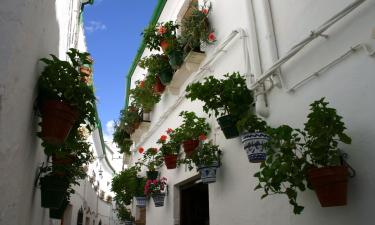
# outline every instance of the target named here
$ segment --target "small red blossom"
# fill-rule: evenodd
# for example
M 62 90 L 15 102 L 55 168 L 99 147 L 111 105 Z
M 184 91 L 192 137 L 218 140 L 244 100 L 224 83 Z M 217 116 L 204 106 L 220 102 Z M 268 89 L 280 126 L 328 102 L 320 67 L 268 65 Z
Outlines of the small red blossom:
M 166 141 L 167 140 L 167 136 L 166 135 L 162 135 L 160 138 L 160 141 Z
M 168 134 L 169 134 L 174 131 L 172 130 L 174 129 L 168 128 L 166 132 Z
M 209 42 L 213 42 L 216 41 L 216 36 L 214 32 L 211 32 L 208 36 L 208 38 Z
M 200 11 L 204 14 L 207 15 L 209 12 L 210 11 L 206 8 L 204 8 Z
M 144 148 L 143 147 L 140 147 L 139 146 L 138 151 L 141 155 L 144 151 Z
M 167 30 L 164 26 L 160 26 L 159 28 L 158 26 L 157 33 L 160 35 L 162 35 L 166 33 L 167 31 Z
M 144 87 L 145 81 L 143 81 L 145 80 L 141 81 L 139 86 L 142 88 Z
M 200 136 L 199 134 L 199 140 L 202 141 L 206 140 L 207 138 L 205 134 L 201 134 Z

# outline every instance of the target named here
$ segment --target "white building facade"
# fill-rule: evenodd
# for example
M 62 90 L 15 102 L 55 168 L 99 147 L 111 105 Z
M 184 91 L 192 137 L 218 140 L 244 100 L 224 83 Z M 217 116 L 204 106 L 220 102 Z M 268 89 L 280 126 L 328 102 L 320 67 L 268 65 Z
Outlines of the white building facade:
M 34 0 L 30 1 L 18 0 L 5 0 L 0 3 L 0 96 L 0 169 L 0 191 L 2 195 L 0 203 L 0 225 L 45 225 L 50 224 L 113 225 L 118 223 L 113 210 L 112 203 L 106 200 L 107 195 L 111 195 L 107 184 L 111 179 L 115 171 L 109 161 L 112 156 L 107 156 L 104 142 L 102 138 L 101 130 L 97 129 L 90 137 L 96 161 L 87 169 L 91 178 L 94 170 L 98 174 L 100 169 L 103 173 L 90 183 L 89 178 L 81 181 L 81 185 L 75 188 L 76 192 L 71 198 L 70 203 L 65 212 L 63 220 L 53 220 L 49 218 L 49 210 L 41 207 L 40 190 L 38 183 L 38 174 L 39 168 L 47 159 L 36 133 L 39 128 L 37 115 L 34 107 L 34 103 L 37 96 L 36 88 L 37 80 L 44 65 L 38 60 L 52 53 L 63 60 L 67 59 L 66 53 L 69 48 L 75 48 L 81 51 L 87 50 L 83 28 L 82 15 L 84 5 L 93 1 L 72 0 L 66 1 Z M 93 189 L 97 181 L 105 184 Z M 100 198 L 100 190 L 106 193 L 103 199 Z M 80 209 L 82 213 L 82 220 L 78 220 Z
M 375 153 L 372 149 L 375 144 L 375 122 L 372 118 L 375 112 L 373 97 L 375 92 L 372 86 L 375 82 L 375 0 L 305 0 L 301 1 L 289 0 L 211 0 L 213 10 L 209 18 L 217 37 L 216 43 L 205 50 L 205 58 L 193 72 L 187 70 L 184 75 L 188 77 L 177 90 L 169 87 L 163 94 L 160 101 L 152 111 L 151 124 L 143 130 L 133 149 L 133 163 L 142 156 L 136 151 L 141 145 L 145 149 L 155 146 L 158 139 L 169 128 L 175 128 L 181 124 L 181 119 L 178 115 L 182 110 L 194 111 L 197 115 L 206 117 L 211 125 L 212 131 L 209 137 L 223 150 L 222 165 L 218 170 L 216 183 L 207 185 L 208 206 L 202 205 L 198 208 L 208 208 L 210 225 L 241 225 L 254 224 L 305 225 L 326 224 L 333 225 L 372 224 L 375 218 L 373 211 L 373 204 L 375 200 L 375 173 L 372 161 L 375 157 Z M 299 194 L 299 202 L 306 207 L 301 215 L 294 215 L 286 197 L 275 195 L 261 200 L 262 191 L 253 191 L 258 181 L 253 175 L 259 170 L 259 164 L 249 164 L 240 138 L 226 140 L 215 119 L 203 113 L 201 101 L 192 102 L 184 97 L 184 90 L 188 84 L 198 81 L 209 75 L 220 77 L 224 74 L 238 71 L 246 77 L 249 88 L 262 86 L 265 90 L 256 97 L 256 113 L 265 119 L 269 125 L 274 127 L 285 124 L 298 128 L 302 128 L 311 103 L 323 97 L 343 116 L 349 136 L 353 139 L 352 144 L 344 147 L 343 151 L 349 154 L 348 162 L 356 171 L 356 176 L 348 182 L 348 204 L 342 207 L 322 208 L 313 191 L 309 190 Z M 187 224 L 183 212 L 183 199 L 187 196 L 192 199 L 200 196 L 185 195 L 183 191 L 189 189 L 187 185 L 199 183 L 198 175 L 194 170 L 190 172 L 184 166 L 173 170 L 168 170 L 164 167 L 160 168 L 160 175 L 168 179 L 168 191 L 164 207 L 155 207 L 151 200 L 147 203 L 146 214 L 146 225 L 170 225 Z M 162 10 L 157 22 L 180 21 L 185 13 L 190 0 L 158 1 Z M 138 66 L 128 74 L 131 82 L 130 87 L 135 88 L 135 81 L 142 79 L 146 72 Z M 148 51 L 141 49 L 142 57 L 152 54 Z M 140 211 L 134 207 L 133 212 L 137 217 Z

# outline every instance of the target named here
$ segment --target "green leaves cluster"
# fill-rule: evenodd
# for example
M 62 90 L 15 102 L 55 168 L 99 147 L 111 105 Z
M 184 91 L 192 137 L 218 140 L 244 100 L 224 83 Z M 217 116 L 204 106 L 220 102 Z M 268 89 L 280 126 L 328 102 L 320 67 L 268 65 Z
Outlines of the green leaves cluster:
M 199 117 L 193 112 L 183 111 L 178 115 L 183 118 L 182 124 L 177 128 L 174 131 L 174 139 L 178 142 L 180 143 L 187 140 L 198 140 L 199 136 L 202 135 L 207 136 L 209 133 L 211 129 L 205 118 L 201 117 Z
M 244 113 L 249 111 L 252 103 L 253 103 L 253 93 L 247 88 L 245 79 L 237 72 L 233 73 L 224 75 L 224 79 L 218 79 L 213 76 L 206 77 L 202 83 L 194 83 L 190 85 L 186 88 L 186 97 L 192 100 L 200 100 L 204 102 L 203 110 L 211 115 L 211 109 L 215 116 L 221 116 L 230 114 L 237 118 L 241 118 Z
M 140 60 L 139 65 L 142 68 L 147 69 L 149 73 L 147 77 L 151 75 L 159 75 L 162 73 L 173 73 L 173 70 L 169 63 L 168 58 L 169 57 L 164 54 L 152 54 L 152 55 L 145 57 Z
M 193 152 L 191 156 L 179 160 L 179 164 L 186 164 L 191 171 L 193 168 L 193 164 L 196 166 L 208 165 L 212 165 L 215 163 L 219 163 L 220 161 L 221 156 L 222 152 L 219 147 L 218 145 L 214 145 L 211 141 L 207 142 L 202 144 L 202 145 L 197 151 Z
M 152 52 L 152 50 L 156 50 L 160 51 L 160 42 L 163 40 L 171 40 L 176 39 L 177 35 L 177 30 L 180 26 L 172 21 L 169 21 L 164 23 L 159 23 L 155 26 L 156 25 L 151 25 L 144 30 L 142 34 L 147 48 L 149 48 Z M 159 28 L 161 27 L 165 27 L 165 32 L 160 32 Z
M 340 165 L 340 153 L 338 145 L 341 142 L 349 145 L 352 139 L 344 133 L 345 126 L 342 121 L 342 117 L 337 114 L 335 109 L 327 107 L 328 103 L 323 98 L 311 104 L 311 111 L 308 116 L 308 120 L 305 124 L 304 130 L 294 129 L 286 125 L 281 126 L 277 128 L 268 128 L 267 133 L 270 137 L 270 141 L 266 144 L 267 152 L 267 160 L 261 164 L 260 169 L 254 176 L 258 178 L 259 183 L 255 189 L 263 189 L 264 193 L 263 198 L 269 195 L 276 194 L 284 194 L 289 198 L 289 202 L 293 207 L 293 213 L 300 214 L 304 208 L 297 203 L 297 198 L 298 192 L 306 190 L 306 188 L 311 188 L 307 179 L 307 173 L 310 168 L 317 167 L 335 166 Z
M 256 114 L 250 111 L 248 111 L 237 123 L 237 128 L 239 132 L 266 132 L 268 128 L 267 123 L 256 115 Z
M 154 171 L 163 164 L 163 159 L 162 152 L 157 150 L 157 148 L 148 148 L 143 155 L 144 156 L 135 163 L 137 167 L 140 167 L 145 166 L 148 170 L 149 171 Z
M 136 81 L 136 86 L 135 88 L 130 90 L 129 92 L 134 104 L 137 108 L 142 108 L 144 112 L 149 112 L 153 110 L 154 105 L 160 101 L 160 94 L 157 93 L 153 91 L 153 83 L 149 80 L 147 79 L 143 81 Z

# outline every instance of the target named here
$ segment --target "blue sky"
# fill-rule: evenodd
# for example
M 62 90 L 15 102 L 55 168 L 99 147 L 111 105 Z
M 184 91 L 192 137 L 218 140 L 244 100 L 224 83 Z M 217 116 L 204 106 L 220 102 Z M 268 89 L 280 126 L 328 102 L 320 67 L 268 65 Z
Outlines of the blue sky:
M 111 125 L 111 121 L 118 119 L 120 110 L 123 108 L 125 99 L 125 78 L 134 58 L 140 44 L 141 38 L 141 33 L 150 21 L 153 11 L 157 4 L 157 0 L 95 0 L 94 5 L 85 7 L 84 14 L 84 24 L 88 49 L 94 59 L 94 82 L 96 93 L 98 100 L 98 109 L 103 129 L 108 137 Z

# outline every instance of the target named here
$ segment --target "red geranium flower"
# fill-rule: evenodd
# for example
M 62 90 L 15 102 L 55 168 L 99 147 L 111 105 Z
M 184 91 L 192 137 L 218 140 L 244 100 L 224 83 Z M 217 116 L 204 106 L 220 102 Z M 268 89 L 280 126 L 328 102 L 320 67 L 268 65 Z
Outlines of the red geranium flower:
M 142 88 L 144 87 L 145 81 L 143 81 L 145 80 L 141 81 L 139 86 Z
M 169 134 L 174 131 L 172 130 L 174 129 L 168 128 L 166 132 L 168 134 Z
M 199 134 L 199 140 L 202 141 L 206 140 L 207 138 L 205 134 L 201 134 L 200 136 Z
M 162 135 L 160 138 L 160 141 L 166 141 L 167 140 L 167 136 L 166 135 Z
M 209 12 L 210 11 L 206 8 L 204 8 L 200 11 L 204 14 L 207 15 Z
M 214 32 L 212 32 L 208 35 L 208 39 L 211 43 L 212 42 L 216 41 L 216 37 Z
M 159 26 L 161 27 L 158 27 L 157 31 L 159 35 L 162 35 L 166 33 L 167 31 L 167 29 L 163 26 Z
M 144 151 L 144 148 L 143 147 L 140 147 L 139 146 L 138 151 L 141 155 Z

